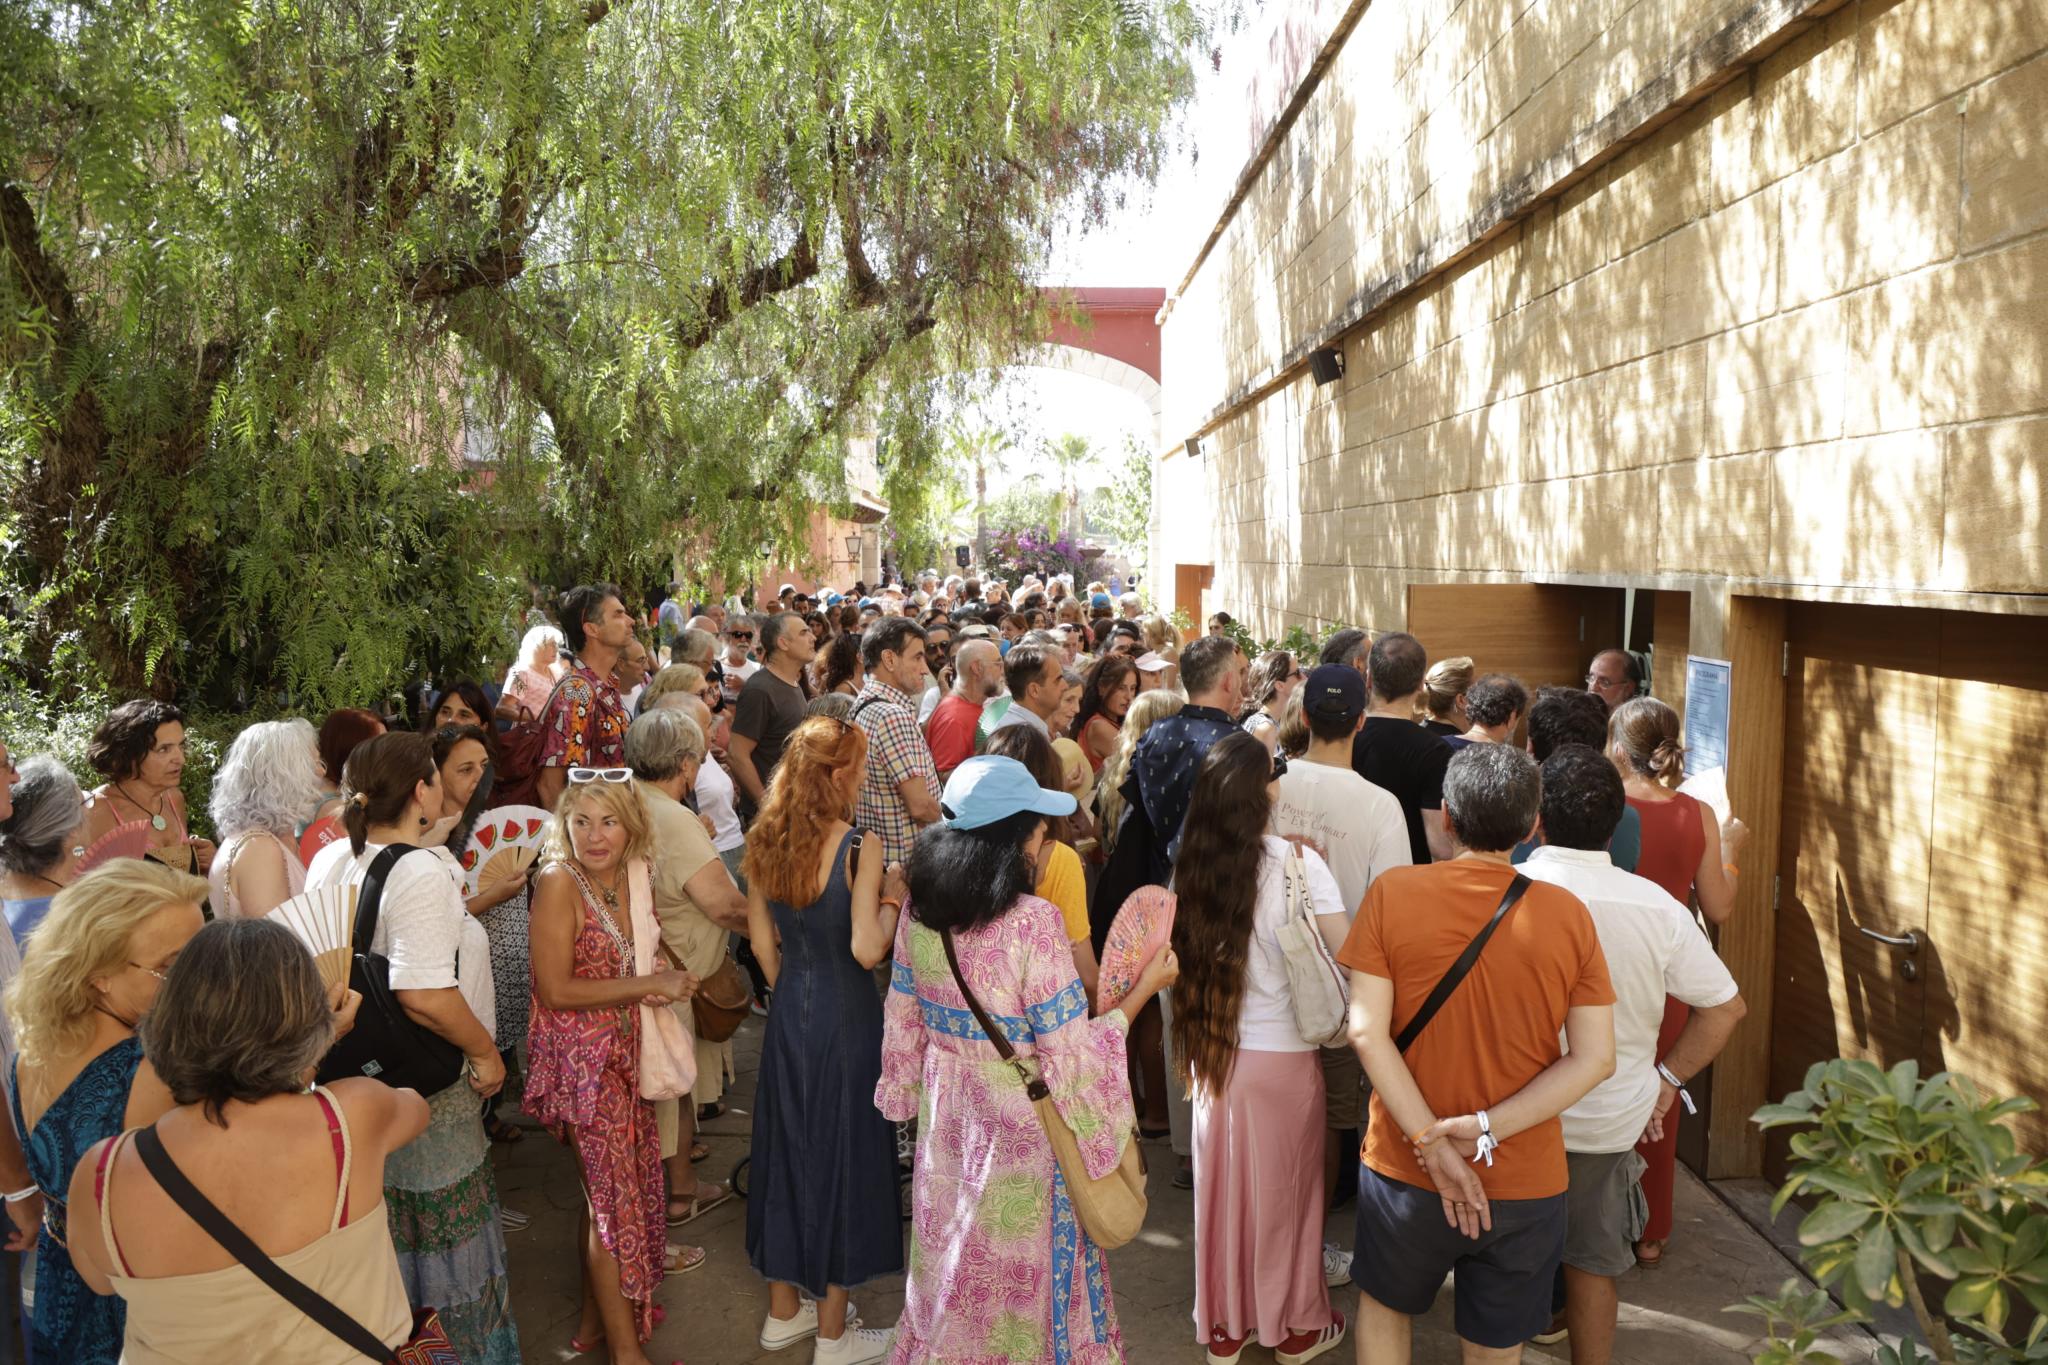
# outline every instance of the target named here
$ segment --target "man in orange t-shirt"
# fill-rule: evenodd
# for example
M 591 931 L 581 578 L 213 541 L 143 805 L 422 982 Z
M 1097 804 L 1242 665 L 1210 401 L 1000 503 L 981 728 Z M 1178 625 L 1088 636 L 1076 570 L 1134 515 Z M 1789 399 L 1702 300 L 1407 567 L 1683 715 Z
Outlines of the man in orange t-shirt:
M 1559 1114 L 1614 1071 L 1613 989 L 1592 919 L 1581 901 L 1560 887 L 1531 882 L 1502 920 L 1471 969 L 1403 1055 L 1393 1041 L 1500 905 L 1518 876 L 1508 858 L 1537 825 L 1541 774 L 1527 754 L 1508 745 L 1477 744 L 1458 752 L 1445 775 L 1444 809 L 1460 849 L 1453 861 L 1388 870 L 1372 884 L 1338 960 L 1352 971 L 1350 1037 L 1374 1088 L 1359 1191 L 1353 1280 L 1361 1289 L 1359 1336 L 1363 1365 L 1408 1360 L 1411 1316 L 1428 1311 L 1447 1272 L 1457 1272 L 1455 1321 L 1468 1362 L 1519 1361 L 1522 1343 L 1550 1325 L 1553 1287 L 1565 1240 L 1567 1168 Z

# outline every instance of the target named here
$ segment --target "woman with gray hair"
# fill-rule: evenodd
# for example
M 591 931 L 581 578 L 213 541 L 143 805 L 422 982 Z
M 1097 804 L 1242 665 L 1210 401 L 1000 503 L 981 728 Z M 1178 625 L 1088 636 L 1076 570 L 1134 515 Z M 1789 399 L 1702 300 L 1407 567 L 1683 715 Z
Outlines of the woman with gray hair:
M 208 807 L 221 843 L 208 875 L 212 908 L 217 918 L 259 918 L 305 888 L 305 871 L 291 838 L 302 812 L 320 803 L 324 790 L 316 734 L 308 721 L 294 719 L 253 724 L 237 736 L 215 778 Z
M 682 804 L 706 760 L 704 735 L 697 721 L 682 707 L 667 707 L 640 716 L 627 731 L 625 755 L 645 799 L 654 834 L 652 890 L 664 948 L 675 963 L 704 981 L 725 964 L 729 932 L 746 928 L 748 904 L 728 874 L 702 819 Z M 729 1188 L 697 1178 L 692 1163 L 709 1156 L 709 1149 L 695 1141 L 695 1106 L 718 1104 L 731 1066 L 731 1040 L 715 1043 L 696 1038 L 697 1082 L 693 1094 L 655 1108 L 670 1185 L 668 1219 L 671 1226 L 686 1224 L 732 1196 Z
M 386 1157 L 425 1130 L 429 1106 L 414 1092 L 359 1077 L 311 1087 L 315 1065 L 353 1014 L 354 999 L 343 997 L 339 1013 L 302 943 L 281 925 L 258 919 L 213 923 L 186 942 L 140 1029 L 144 1053 L 175 1105 L 153 1125 L 104 1140 L 87 1151 L 70 1184 L 70 1248 L 80 1276 L 97 1294 L 117 1294 L 126 1305 L 126 1360 L 197 1362 L 222 1356 L 341 1365 L 363 1359 L 359 1349 L 287 1305 L 258 1276 L 184 1212 L 190 1198 L 161 1185 L 152 1170 L 159 1153 L 228 1222 L 386 1347 L 401 1346 L 413 1331 L 413 1317 L 392 1241 L 381 1187 Z
M 75 859 L 81 851 L 85 815 L 82 791 L 71 773 L 54 757 L 38 755 L 21 762 L 10 815 L 0 822 L 0 892 L 10 933 L 0 948 L 0 979 L 11 980 L 20 963 L 18 949 L 47 914 L 53 897 L 75 876 Z

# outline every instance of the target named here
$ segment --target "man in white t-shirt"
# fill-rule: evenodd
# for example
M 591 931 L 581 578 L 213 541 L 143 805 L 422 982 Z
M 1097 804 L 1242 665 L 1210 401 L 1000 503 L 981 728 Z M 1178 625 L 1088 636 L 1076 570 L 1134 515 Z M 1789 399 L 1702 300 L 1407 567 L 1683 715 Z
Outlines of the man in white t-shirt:
M 729 707 L 735 706 L 746 681 L 761 669 L 761 664 L 749 656 L 755 645 L 758 626 L 756 618 L 740 613 L 729 619 L 724 638 L 724 652 L 719 660 L 723 678 L 722 687 Z
M 1301 685 L 1303 716 L 1311 735 L 1308 751 L 1282 775 L 1273 812 L 1273 832 L 1322 855 L 1336 881 L 1347 917 L 1356 913 L 1372 881 L 1387 868 L 1410 865 L 1411 856 L 1405 816 L 1396 797 L 1360 776 L 1351 766 L 1353 741 L 1367 714 L 1364 678 L 1354 667 L 1325 664 L 1312 670 Z M 1325 1080 L 1327 1129 L 1324 1166 L 1326 1196 L 1336 1191 L 1342 1154 L 1355 1148 L 1354 1132 L 1363 1125 L 1364 1077 L 1356 1055 L 1349 1046 L 1319 1049 Z M 1350 1255 L 1333 1246 L 1325 1247 L 1326 1273 L 1332 1284 L 1342 1284 L 1348 1276 Z
M 1561 1115 L 1569 1172 L 1567 1235 L 1563 1256 L 1564 1322 L 1571 1338 L 1573 1365 L 1605 1365 L 1611 1358 L 1617 1311 L 1615 1278 L 1635 1264 L 1634 1246 L 1648 1218 L 1639 1180 L 1645 1165 L 1635 1145 L 1681 1119 L 1674 1102 L 1721 1050 L 1746 1011 L 1735 982 L 1689 911 L 1656 883 L 1613 866 L 1607 848 L 1627 803 L 1621 779 L 1609 758 L 1587 745 L 1559 747 L 1542 766 L 1542 844 L 1519 869 L 1527 876 L 1568 889 L 1585 904 L 1594 921 L 1614 991 L 1615 1071 Z M 1667 994 L 1692 1006 L 1691 1017 L 1665 1056 L 1657 1057 L 1657 1041 Z

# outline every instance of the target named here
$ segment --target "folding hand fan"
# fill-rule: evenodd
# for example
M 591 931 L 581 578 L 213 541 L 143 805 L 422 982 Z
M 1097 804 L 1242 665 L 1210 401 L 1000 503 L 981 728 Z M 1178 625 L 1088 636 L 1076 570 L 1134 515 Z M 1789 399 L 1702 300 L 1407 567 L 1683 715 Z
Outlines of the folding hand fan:
M 150 823 L 146 820 L 138 820 L 116 826 L 79 854 L 76 865 L 76 872 L 81 874 L 113 858 L 142 858 L 150 846 Z
M 1159 886 L 1143 886 L 1132 893 L 1121 906 L 1106 937 L 1100 967 L 1097 1001 L 1099 1010 L 1113 1009 L 1130 991 L 1152 956 L 1169 942 L 1176 908 L 1176 897 Z
M 287 899 L 265 917 L 285 926 L 305 944 L 314 957 L 324 985 L 330 988 L 348 980 L 352 958 L 351 939 L 357 901 L 357 888 L 351 885 L 325 887 Z
M 485 811 L 460 860 L 464 873 L 464 896 L 472 896 L 507 879 L 522 877 L 539 856 L 553 815 L 539 806 L 511 805 Z

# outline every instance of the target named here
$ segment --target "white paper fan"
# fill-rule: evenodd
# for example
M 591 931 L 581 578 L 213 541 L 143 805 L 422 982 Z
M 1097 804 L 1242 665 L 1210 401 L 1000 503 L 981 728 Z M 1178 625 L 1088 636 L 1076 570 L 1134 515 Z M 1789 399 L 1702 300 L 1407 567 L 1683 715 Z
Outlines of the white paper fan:
M 553 815 L 538 806 L 509 805 L 484 812 L 459 861 L 464 871 L 464 897 L 473 897 L 486 885 L 521 876 L 539 856 Z
M 330 988 L 349 979 L 352 955 L 352 934 L 357 905 L 357 887 L 351 885 L 326 887 L 291 897 L 272 910 L 266 917 L 283 925 L 305 944 L 314 957 L 324 985 Z

